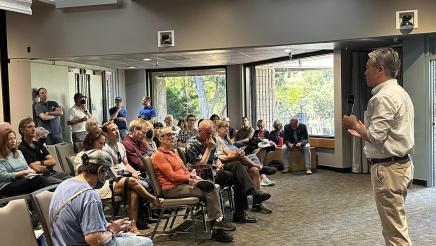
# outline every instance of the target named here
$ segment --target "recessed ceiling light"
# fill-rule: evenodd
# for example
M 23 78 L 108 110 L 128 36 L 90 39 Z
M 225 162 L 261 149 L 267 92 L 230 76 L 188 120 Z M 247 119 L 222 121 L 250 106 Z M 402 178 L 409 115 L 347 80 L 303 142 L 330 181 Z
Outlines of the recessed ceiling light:
M 149 58 L 144 58 L 143 61 L 151 61 L 151 59 Z
M 129 68 L 129 69 L 133 69 L 137 68 L 132 66 L 130 67 Z
M 284 52 L 288 53 L 292 51 L 291 49 L 285 49 Z

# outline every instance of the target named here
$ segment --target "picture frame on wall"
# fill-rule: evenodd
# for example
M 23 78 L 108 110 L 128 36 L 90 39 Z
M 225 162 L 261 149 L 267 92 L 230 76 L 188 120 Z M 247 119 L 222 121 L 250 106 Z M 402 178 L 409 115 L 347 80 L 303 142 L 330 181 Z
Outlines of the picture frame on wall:
M 158 31 L 158 47 L 170 47 L 175 46 L 174 35 L 174 30 L 168 30 L 166 31 Z

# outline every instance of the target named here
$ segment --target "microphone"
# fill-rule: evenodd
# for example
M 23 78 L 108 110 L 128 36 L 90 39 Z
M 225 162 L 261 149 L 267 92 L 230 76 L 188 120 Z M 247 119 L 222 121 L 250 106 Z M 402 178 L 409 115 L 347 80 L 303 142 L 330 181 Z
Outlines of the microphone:
M 347 104 L 347 115 L 350 116 L 353 112 L 354 105 L 355 99 L 354 95 L 350 94 L 347 98 L 346 100 Z

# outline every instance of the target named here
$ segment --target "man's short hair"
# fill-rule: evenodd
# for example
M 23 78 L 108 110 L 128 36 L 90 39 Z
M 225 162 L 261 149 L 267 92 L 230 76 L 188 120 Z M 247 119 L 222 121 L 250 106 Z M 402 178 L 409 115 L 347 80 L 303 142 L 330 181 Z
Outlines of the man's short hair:
M 39 95 L 40 91 L 44 89 L 44 90 L 48 90 L 46 88 L 42 87 L 41 87 L 37 89 L 37 95 Z
M 189 118 L 194 117 L 192 118 L 196 119 L 195 115 L 191 114 L 189 114 L 186 118 L 187 122 L 189 119 Z
M 132 120 L 129 124 L 129 129 L 128 129 L 130 133 L 133 133 L 136 129 L 141 128 L 142 128 L 142 124 L 144 124 L 140 121 L 142 120 L 136 119 Z
M 376 68 L 380 68 L 382 65 L 384 68 L 385 74 L 392 78 L 396 78 L 400 69 L 401 63 L 398 53 L 393 49 L 391 48 L 381 48 L 373 51 L 368 54 L 369 59 L 367 63 L 372 66 Z
M 26 126 L 32 122 L 35 123 L 33 119 L 31 117 L 27 117 L 27 118 L 22 119 L 19 124 L 18 129 L 19 132 L 21 136 L 23 136 L 22 129 L 26 127 Z

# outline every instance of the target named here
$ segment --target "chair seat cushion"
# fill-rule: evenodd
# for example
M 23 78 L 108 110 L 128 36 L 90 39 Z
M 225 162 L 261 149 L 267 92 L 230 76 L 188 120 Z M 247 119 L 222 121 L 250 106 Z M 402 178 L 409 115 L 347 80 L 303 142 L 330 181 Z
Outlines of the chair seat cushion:
M 162 202 L 163 206 L 169 206 L 186 205 L 194 205 L 200 202 L 200 199 L 196 197 L 188 197 L 186 198 L 168 199 L 164 199 Z

